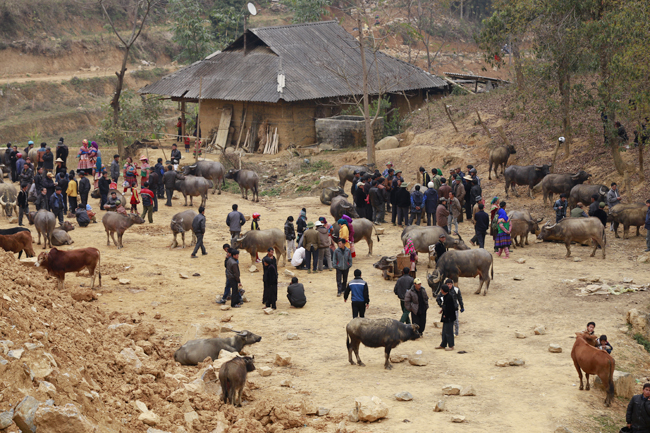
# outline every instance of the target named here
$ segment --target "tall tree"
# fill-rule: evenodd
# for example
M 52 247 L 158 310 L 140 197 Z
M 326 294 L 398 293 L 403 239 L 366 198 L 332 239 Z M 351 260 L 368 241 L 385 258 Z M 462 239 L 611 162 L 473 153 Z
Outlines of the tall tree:
M 179 60 L 190 63 L 203 59 L 208 54 L 212 51 L 212 47 L 213 37 L 209 25 L 209 21 L 203 18 L 204 12 L 199 3 L 195 0 L 170 0 L 170 10 L 173 21 L 172 28 L 173 36 L 172 40 L 181 46 L 181 52 L 179 55 Z
M 124 50 L 124 53 L 120 71 L 116 72 L 117 80 L 113 97 L 110 104 L 113 110 L 113 114 L 112 119 L 113 127 L 117 128 L 119 122 L 120 104 L 120 98 L 122 91 L 124 82 L 124 78 L 127 68 L 127 62 L 131 48 L 140 35 L 145 25 L 146 20 L 157 0 L 132 0 L 130 4 L 130 10 L 128 10 L 131 27 L 130 33 L 128 37 L 122 36 L 116 27 L 113 19 L 107 10 L 107 0 L 98 0 L 106 18 L 112 30 L 120 42 Z M 124 158 L 124 142 L 121 137 L 117 139 L 118 152 L 121 158 Z

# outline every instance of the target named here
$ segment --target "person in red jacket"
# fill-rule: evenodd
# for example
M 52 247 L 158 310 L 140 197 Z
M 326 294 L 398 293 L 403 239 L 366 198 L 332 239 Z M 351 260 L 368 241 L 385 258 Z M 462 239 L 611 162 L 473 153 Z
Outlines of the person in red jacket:
M 149 182 L 145 181 L 140 191 L 141 200 L 143 205 L 143 212 L 141 216 L 143 219 L 148 213 L 148 219 L 149 223 L 153 223 L 154 194 L 149 188 Z

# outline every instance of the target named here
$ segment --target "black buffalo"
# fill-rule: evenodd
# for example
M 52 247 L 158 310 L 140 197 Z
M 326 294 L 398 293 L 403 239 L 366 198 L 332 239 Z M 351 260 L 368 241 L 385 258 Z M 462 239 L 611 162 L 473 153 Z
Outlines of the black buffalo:
M 568 197 L 573 187 L 579 184 L 581 184 L 588 180 L 591 175 L 582 170 L 574 174 L 550 174 L 545 177 L 544 178 L 541 183 L 545 206 L 547 203 L 547 198 L 551 200 L 553 199 L 553 194 L 560 194 L 564 193 Z
M 529 185 L 529 197 L 534 198 L 532 193 L 533 187 L 543 180 L 550 172 L 551 165 L 545 164 L 543 165 L 538 165 L 520 166 L 514 165 L 507 167 L 504 173 L 506 198 L 508 198 L 508 192 L 510 188 L 518 198 L 519 195 L 516 189 L 516 185 Z
M 196 365 L 209 356 L 213 360 L 217 359 L 220 351 L 224 350 L 238 353 L 242 350 L 244 346 L 253 344 L 260 341 L 262 337 L 245 330 L 236 334 L 235 336 L 226 338 L 216 338 L 193 340 L 188 341 L 175 352 L 174 359 L 183 365 Z
M 593 195 L 598 195 L 597 201 L 598 203 L 606 201 L 606 196 L 608 192 L 608 188 L 604 185 L 595 184 L 580 184 L 573 187 L 570 192 L 568 202 L 569 209 L 575 208 L 579 202 L 580 202 L 587 206 L 591 203 L 591 199 Z
M 347 334 L 346 342 L 350 365 L 356 365 L 352 359 L 352 351 L 354 351 L 359 366 L 366 366 L 359 358 L 359 346 L 362 342 L 365 346 L 374 348 L 381 347 L 385 347 L 385 369 L 393 369 L 390 360 L 390 352 L 402 342 L 413 340 L 420 338 L 419 326 L 415 324 L 404 324 L 396 320 L 387 318 L 379 319 L 356 318 L 349 322 L 346 328 Z
M 428 275 L 428 283 L 436 296 L 443 282 L 448 278 L 452 279 L 457 286 L 459 277 L 464 277 L 473 278 L 479 275 L 480 281 L 479 287 L 475 294 L 480 294 L 484 283 L 485 283 L 485 290 L 482 295 L 486 295 L 489 288 L 490 282 L 493 277 L 493 259 L 492 254 L 484 249 L 461 250 L 448 250 L 437 262 L 437 269 L 432 274 Z

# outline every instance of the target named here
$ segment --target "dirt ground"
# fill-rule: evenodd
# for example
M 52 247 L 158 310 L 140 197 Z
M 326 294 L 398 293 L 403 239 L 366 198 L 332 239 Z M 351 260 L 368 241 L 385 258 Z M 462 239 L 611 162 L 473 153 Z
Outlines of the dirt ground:
M 510 260 L 495 258 L 494 278 L 487 296 L 473 295 L 479 281 L 462 278 L 459 285 L 464 296 L 465 311 L 461 316 L 460 332 L 454 352 L 433 350 L 440 342 L 438 309 L 431 304 L 424 338 L 398 346 L 392 353 L 413 354 L 420 349 L 429 365 L 418 367 L 405 363 L 395 364 L 392 372 L 383 369 L 383 350 L 361 347 L 360 355 L 367 367 L 348 365 L 344 327 L 351 318 L 351 306 L 336 296 L 334 271 L 311 274 L 280 264 L 277 312 L 267 316 L 262 310 L 262 272 L 250 273 L 251 259 L 245 251 L 240 257 L 243 285 L 250 301 L 240 309 L 221 311 L 214 298 L 223 292 L 225 280 L 221 245 L 230 239 L 225 220 L 234 202 L 246 216 L 259 211 L 261 229 L 282 228 L 288 215 L 296 217 L 304 206 L 311 222 L 323 215 L 330 220 L 329 209 L 315 197 L 262 197 L 258 204 L 226 192 L 208 197 L 206 247 L 209 255 L 190 259 L 190 248 L 169 250 L 172 239 L 169 223 L 173 214 L 187 209 L 176 199 L 171 209 L 160 204 L 153 223 L 131 227 L 124 236 L 124 250 L 107 244 L 102 222 L 70 232 L 75 248 L 91 246 L 99 248 L 102 254 L 103 287 L 97 289 L 99 305 L 107 314 L 114 311 L 127 315 L 141 311 L 149 318 L 160 312 L 161 320 L 151 321 L 163 339 L 179 342 L 190 324 L 219 324 L 222 316 L 232 314 L 231 323 L 236 330 L 246 329 L 262 336 L 262 341 L 250 348 L 258 368 L 267 365 L 273 368 L 273 375 L 263 378 L 252 372 L 260 389 L 255 393 L 297 403 L 306 396 L 331 411 L 322 424 L 311 424 L 308 430 L 332 431 L 354 405 L 354 397 L 370 395 L 378 396 L 391 408 L 387 419 L 373 424 L 348 424 L 348 428 L 357 431 L 425 432 L 433 429 L 448 432 L 520 431 L 548 432 L 563 424 L 574 431 L 597 432 L 603 425 L 597 419 L 621 420 L 627 401 L 617 398 L 611 408 L 603 407 L 603 390 L 578 391 L 578 378 L 570 357 L 575 332 L 582 330 L 590 319 L 597 323 L 596 332 L 608 334 L 619 370 L 628 371 L 643 382 L 648 366 L 648 354 L 620 328 L 625 327 L 625 313 L 631 308 L 646 308 L 648 296 L 643 292 L 613 296 L 576 297 L 576 288 L 586 283 L 566 284 L 561 280 L 598 276 L 608 283 L 618 283 L 630 276 L 639 284 L 647 283 L 650 273 L 647 266 L 638 264 L 635 259 L 644 246 L 643 236 L 624 240 L 608 235 L 607 260 L 603 260 L 600 251 L 591 259 L 588 248 L 573 246 L 573 256 L 582 258 L 581 263 L 566 258 L 564 245 L 536 243 L 530 236 L 531 246 L 513 251 Z M 400 229 L 384 223 L 385 233 L 374 246 L 374 257 L 368 257 L 365 243 L 359 244 L 353 267 L 361 270 L 371 290 L 367 318 L 400 318 L 399 302 L 393 293 L 394 282 L 384 280 L 372 264 L 384 255 L 393 255 L 401 251 Z M 307 305 L 300 310 L 290 308 L 285 294 L 290 278 L 282 274 L 285 269 L 292 270 L 306 287 Z M 441 387 L 448 384 L 473 385 L 477 392 L 476 397 L 442 397 Z M 277 367 L 272 364 L 277 352 L 288 352 L 292 357 L 291 367 Z M 497 360 L 521 357 L 526 366 L 501 368 L 494 366 Z M 65 289 L 89 284 L 88 278 L 68 275 Z M 501 190 L 500 181 L 484 181 L 484 197 Z M 509 201 L 509 209 L 531 207 L 532 201 L 523 197 Z M 397 402 L 393 394 L 408 390 L 415 398 L 410 402 Z M 473 234 L 473 227 L 467 222 L 460 224 L 460 233 L 467 241 Z M 446 412 L 433 413 L 434 404 L 441 399 L 446 402 Z M 465 424 L 451 424 L 452 413 L 466 416 Z M 535 336 L 532 330 L 538 323 L 546 326 L 547 334 Z M 548 351 L 550 342 L 563 345 L 560 355 Z M 280 388 L 279 383 L 289 377 L 293 383 L 292 388 Z M 130 285 L 121 285 L 111 277 L 129 278 Z M 196 367 L 182 367 L 189 377 L 198 371 Z M 515 330 L 528 334 L 527 339 L 515 339 Z M 287 340 L 286 333 L 298 333 L 300 340 Z M 248 161 L 263 163 L 264 158 L 255 156 Z M 420 265 L 419 276 L 425 277 L 425 267 Z M 98 200 L 91 199 L 92 206 L 98 209 Z M 524 277 L 522 281 L 512 280 L 515 275 Z M 14 226 L 3 221 L 0 228 Z M 525 265 L 515 262 L 520 258 L 526 259 Z M 412 170 L 405 177 L 413 182 Z M 191 276 L 187 280 L 180 277 L 180 273 Z

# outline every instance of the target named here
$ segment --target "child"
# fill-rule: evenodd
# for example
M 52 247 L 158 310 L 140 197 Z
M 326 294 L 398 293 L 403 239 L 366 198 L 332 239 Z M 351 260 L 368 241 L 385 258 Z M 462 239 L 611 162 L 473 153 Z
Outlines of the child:
M 140 202 L 139 194 L 136 188 L 131 188 L 132 192 L 132 195 L 130 200 L 131 208 L 131 212 L 134 213 L 138 214 L 138 211 L 137 206 Z
M 609 354 L 611 354 L 613 348 L 609 342 L 608 343 L 607 336 L 605 335 L 601 335 L 598 340 L 597 344 L 597 348 L 605 351 Z
M 295 251 L 295 237 L 296 239 L 295 231 L 293 223 L 294 219 L 293 216 L 289 216 L 286 221 L 284 226 L 284 230 L 287 247 L 287 256 L 292 258 Z
M 252 218 L 251 226 L 251 230 L 260 230 L 259 226 L 260 214 L 256 212 L 257 213 L 253 213 Z M 262 261 L 259 259 L 259 255 L 260 254 L 256 253 L 256 262 L 259 263 Z

